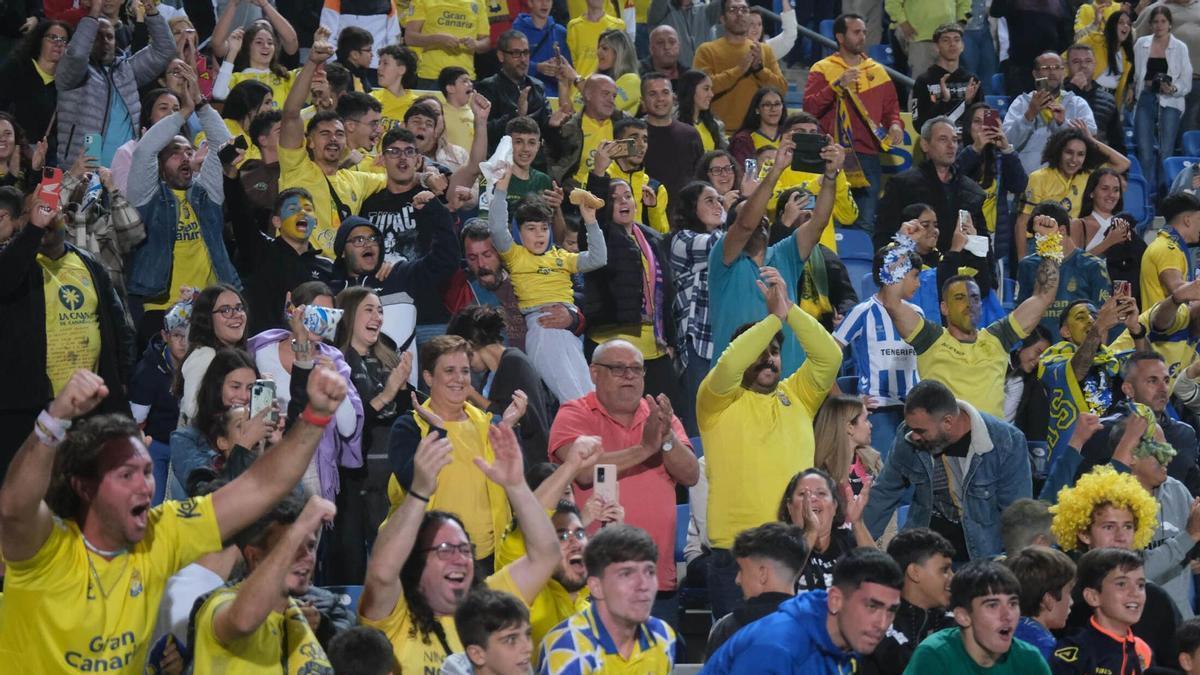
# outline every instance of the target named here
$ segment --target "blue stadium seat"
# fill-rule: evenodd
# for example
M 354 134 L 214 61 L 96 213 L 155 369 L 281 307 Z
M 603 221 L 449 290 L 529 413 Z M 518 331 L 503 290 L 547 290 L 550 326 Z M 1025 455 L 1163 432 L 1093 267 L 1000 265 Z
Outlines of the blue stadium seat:
M 1005 311 L 1012 311 L 1016 305 L 1016 301 L 1019 291 L 1019 284 L 1015 279 L 1006 277 L 1003 281 L 1002 292 L 1000 297 L 1002 306 Z
M 868 272 L 861 277 L 858 288 L 860 302 L 877 293 L 879 288 L 875 283 L 873 276 L 873 272 Z
M 347 586 L 327 586 L 323 588 L 328 591 L 334 594 L 337 598 L 338 604 L 346 608 L 352 613 L 356 613 L 357 607 L 363 591 L 363 586 L 359 585 L 351 585 Z
M 824 36 L 832 40 L 835 40 L 833 26 L 834 28 L 834 20 L 830 19 L 822 20 L 819 25 L 819 33 Z
M 700 436 L 699 436 L 689 438 L 689 442 L 692 446 L 694 454 L 698 459 L 703 457 L 703 448 L 702 441 Z
M 870 235 L 862 229 L 835 227 L 835 237 L 837 241 L 837 254 L 843 261 L 850 260 L 864 261 L 870 264 L 874 257 L 874 249 Z M 850 278 L 853 279 L 862 277 L 851 274 Z
M 894 64 L 893 51 L 891 46 L 886 44 L 880 44 L 870 45 L 869 54 L 871 58 L 882 65 L 891 66 Z
M 1143 225 L 1152 220 L 1148 206 L 1146 182 L 1144 177 L 1140 175 L 1128 175 L 1127 180 L 1127 186 L 1123 195 L 1124 209 L 1133 216 L 1139 225 Z
M 685 562 L 684 551 L 687 540 L 687 535 L 690 519 L 690 505 L 686 503 L 676 505 L 677 516 L 675 539 L 675 562 L 680 563 Z
M 1162 159 L 1162 172 L 1160 178 L 1161 195 L 1165 195 L 1168 191 L 1171 184 L 1175 178 L 1180 172 L 1196 163 L 1200 163 L 1200 157 L 1194 156 L 1174 156 Z
M 1132 158 L 1136 143 L 1134 132 L 1132 127 L 1125 127 L 1123 130 L 1125 145 L 1131 159 Z
M 1137 159 L 1136 155 L 1130 154 L 1128 158 L 1130 162 L 1130 167 L 1128 171 L 1128 175 L 1133 176 L 1145 176 L 1139 160 Z
M 1200 156 L 1200 130 L 1192 130 L 1183 132 L 1182 143 L 1184 151 L 1187 156 Z
M 985 98 L 985 102 L 1000 113 L 1001 117 L 1005 116 L 1011 103 L 1011 98 L 1003 95 L 987 95 Z
M 991 90 L 994 92 L 1005 92 L 1005 79 L 1003 73 L 994 73 L 991 79 Z
M 858 376 L 843 376 L 837 378 L 837 385 L 843 394 L 854 396 L 858 393 Z

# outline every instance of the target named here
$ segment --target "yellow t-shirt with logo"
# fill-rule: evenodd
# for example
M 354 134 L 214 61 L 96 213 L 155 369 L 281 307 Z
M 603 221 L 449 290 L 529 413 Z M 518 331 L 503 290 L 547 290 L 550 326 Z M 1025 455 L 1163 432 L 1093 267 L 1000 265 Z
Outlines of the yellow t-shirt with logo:
M 424 21 L 421 32 L 425 34 L 447 34 L 457 38 L 482 38 L 491 35 L 486 6 L 482 0 L 413 0 L 408 21 Z M 418 61 L 417 74 L 420 78 L 436 80 L 443 68 L 460 65 L 474 79 L 474 53 L 468 50 L 456 49 L 452 52 L 441 49 L 425 47 Z
M 99 299 L 91 274 L 78 254 L 68 251 L 56 261 L 38 253 L 37 260 L 42 269 L 45 300 L 46 338 L 46 363 L 47 375 L 51 382 L 52 393 L 56 395 L 67 382 L 74 371 L 81 368 L 96 371 L 101 345 L 98 309 Z
M 513 287 L 521 310 L 528 310 L 541 305 L 553 303 L 574 303 L 574 294 L 571 276 L 577 271 L 579 254 L 570 252 L 553 245 L 543 254 L 534 254 L 518 243 L 514 243 L 501 257 L 510 273 Z
M 392 644 L 395 658 L 404 673 L 439 673 L 443 662 L 448 655 L 434 635 L 428 636 L 428 644 L 424 643 L 419 634 L 414 638 L 411 634 L 415 629 L 405 598 L 401 593 L 391 614 L 381 620 L 373 620 L 360 616 L 360 624 L 373 627 L 383 632 Z M 488 588 L 509 593 L 524 601 L 520 590 L 512 579 L 509 567 L 504 567 L 483 582 Z M 436 617 L 444 632 L 447 644 L 453 652 L 462 652 L 463 648 L 452 615 Z
M 1171 324 L 1163 331 L 1153 330 L 1151 318 L 1158 305 L 1154 305 L 1139 315 L 1139 323 L 1146 332 L 1154 351 L 1162 355 L 1168 370 L 1169 378 L 1168 386 L 1172 389 L 1179 374 L 1197 360 L 1197 340 L 1190 329 L 1190 313 L 1186 304 L 1178 306 Z M 1134 351 L 1136 345 L 1126 328 L 1108 347 L 1115 353 Z
M 292 70 L 282 77 L 272 72 L 260 72 L 244 71 L 236 72 L 231 75 L 229 86 L 231 90 L 240 82 L 248 80 L 258 80 L 272 89 L 272 96 L 275 108 L 281 108 L 295 80 L 297 70 Z
M 595 72 L 598 66 L 597 53 L 598 40 L 601 34 L 607 30 L 624 30 L 625 24 L 621 19 L 608 15 L 603 16 L 597 21 L 588 21 L 585 16 L 581 15 L 570 20 L 567 26 L 567 44 L 571 54 L 576 72 L 581 77 L 586 78 Z
M 1140 269 L 1141 307 L 1150 307 L 1166 298 L 1166 291 L 1160 279 L 1161 272 L 1170 269 L 1178 270 L 1185 281 L 1188 277 L 1188 256 L 1168 230 L 1160 230 L 1143 254 Z
M 145 537 L 129 551 L 109 561 L 87 550 L 77 523 L 55 518 L 49 536 L 36 554 L 27 560 L 7 562 L 4 602 L 0 607 L 0 661 L 14 672 L 43 675 L 100 672 L 142 675 L 167 579 L 202 555 L 222 549 L 219 528 L 209 495 L 182 502 L 168 501 L 150 510 Z
M 397 96 L 389 90 L 383 88 L 373 89 L 370 95 L 381 103 L 382 108 L 381 131 L 385 133 L 392 128 L 403 124 L 404 115 L 417 97 L 411 90 L 405 90 L 404 96 Z
M 145 310 L 166 310 L 171 308 L 178 299 L 181 287 L 205 288 L 215 283 L 216 279 L 208 250 L 202 237 L 200 225 L 195 212 L 188 201 L 186 190 L 173 190 L 178 208 L 175 243 L 173 248 L 170 280 L 167 293 L 160 300 L 144 302 Z
M 287 663 L 287 674 L 331 672 L 331 664 L 295 600 L 291 600 L 286 615 L 273 610 L 257 631 L 225 646 L 218 640 L 212 627 L 216 611 L 235 600 L 239 586 L 219 589 L 210 595 L 196 615 L 193 667 L 195 673 L 220 673 L 224 675 L 280 675 L 282 663 Z
M 601 122 L 597 122 L 584 113 L 581 117 L 581 128 L 583 136 L 579 166 L 574 178 L 579 185 L 586 186 L 588 174 L 594 166 L 594 154 L 600 143 L 613 139 L 613 126 L 611 120 L 606 119 Z
M 905 341 L 912 345 L 917 353 L 918 369 L 923 379 L 934 379 L 942 382 L 959 398 L 973 405 L 978 410 L 1002 419 L 1004 410 L 1004 379 L 1009 360 L 1009 351 L 1027 334 L 1010 314 L 979 331 L 974 342 L 962 342 L 953 337 L 947 329 L 925 320 Z
M 281 145 L 278 149 L 280 168 L 279 191 L 294 187 L 303 187 L 311 193 L 318 223 L 309 241 L 324 256 L 334 259 L 333 242 L 341 221 L 336 204 L 330 194 L 329 185 L 333 187 L 342 203 L 353 215 L 357 215 L 363 200 L 386 187 L 386 174 L 342 169 L 327 177 L 320 168 L 309 156 L 306 147 L 286 148 Z
M 1069 178 L 1055 168 L 1043 167 L 1032 172 L 1029 176 L 1026 190 L 1022 200 L 1021 213 L 1032 213 L 1034 207 L 1043 201 L 1052 201 L 1058 203 L 1067 210 L 1071 218 L 1078 218 L 1085 187 L 1091 172 L 1081 171 Z

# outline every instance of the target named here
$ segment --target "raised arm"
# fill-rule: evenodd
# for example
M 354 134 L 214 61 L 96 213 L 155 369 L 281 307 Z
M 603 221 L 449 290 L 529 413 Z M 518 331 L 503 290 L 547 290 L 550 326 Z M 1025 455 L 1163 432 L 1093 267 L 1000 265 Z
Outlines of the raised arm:
M 1099 309 L 1095 320 L 1085 336 L 1083 342 L 1077 346 L 1076 352 L 1069 363 L 1077 382 L 1083 382 L 1093 365 L 1096 352 L 1109 332 L 1118 322 L 1118 296 L 1110 296 Z
M 844 161 L 844 149 L 834 141 L 832 137 L 827 136 L 828 143 L 821 152 L 821 156 L 826 162 L 826 168 L 821 180 L 821 189 L 817 196 L 810 219 L 797 230 L 795 237 L 798 250 L 801 260 L 807 260 L 812 250 L 819 242 L 826 228 L 832 221 L 832 214 L 837 196 L 838 177 Z M 782 148 L 777 154 L 777 162 L 784 162 Z M 790 152 L 786 159 L 786 164 L 791 165 Z
M 480 173 L 478 167 L 480 163 L 486 160 L 488 143 L 487 124 L 492 107 L 491 102 L 480 94 L 473 94 L 470 100 L 470 105 L 474 113 L 474 135 L 467 162 L 450 176 L 446 194 L 451 196 L 456 186 L 460 186 L 469 188 L 473 187 Z
M 742 252 L 752 236 L 759 228 L 768 203 L 782 172 L 790 166 L 792 153 L 795 147 L 790 137 L 786 136 L 781 141 L 777 154 L 777 159 L 770 171 L 748 200 L 739 207 L 737 216 L 726 237 L 723 246 L 723 260 L 726 265 L 732 264 Z M 824 213 L 827 219 L 832 206 L 832 199 L 834 195 L 830 194 L 829 209 Z
M 600 458 L 603 451 L 602 440 L 597 436 L 579 436 L 570 445 L 560 449 L 558 454 L 563 460 L 562 464 L 533 491 L 543 509 L 549 511 L 554 510 L 577 474 L 582 470 L 591 471 Z
M 1046 311 L 1054 301 L 1057 293 L 1060 276 L 1058 263 L 1049 259 L 1042 259 L 1035 273 L 1033 294 L 1013 310 L 1012 317 L 1025 334 L 1031 333 L 1040 321 Z M 1038 216 L 1038 218 L 1048 218 L 1048 216 Z
M 142 0 L 142 4 L 145 9 L 145 25 L 149 38 L 149 44 L 136 52 L 131 58 L 128 63 L 134 74 L 135 80 L 139 87 L 144 87 L 159 78 L 172 58 L 177 57 L 177 47 L 166 20 L 159 12 L 157 3 L 150 0 Z
M 99 25 L 99 19 L 102 3 L 93 3 L 90 14 L 79 21 L 63 55 L 55 71 L 55 86 L 59 92 L 74 89 L 84 84 L 87 74 L 90 57 Z
M 318 67 L 333 56 L 333 48 L 326 38 L 315 40 L 309 51 L 308 58 L 303 67 L 299 70 L 282 108 L 282 117 L 280 133 L 279 146 L 288 149 L 302 148 L 304 144 L 304 124 L 300 114 L 310 89 L 313 78 Z
M 491 480 L 504 488 L 515 518 L 520 523 L 526 546 L 526 554 L 509 565 L 509 572 L 525 603 L 531 605 L 550 577 L 561 556 L 557 535 L 546 512 L 525 481 L 523 456 L 516 436 L 510 427 L 502 424 L 489 427 L 488 436 L 494 452 L 494 461 L 489 465 L 480 458 L 474 460 L 477 467 Z
M 38 429 L 27 438 L 11 461 L 0 492 L 0 553 L 7 562 L 25 561 L 36 554 L 49 536 L 53 522 L 53 515 L 45 500 L 52 476 L 57 447 L 64 437 L 68 422 L 95 409 L 110 392 L 101 377 L 94 373 L 81 369 L 76 371 L 38 420 Z
M 435 492 L 440 471 L 451 462 L 451 445 L 448 438 L 433 432 L 421 439 L 414 457 L 414 473 L 413 480 L 404 500 L 380 530 L 368 563 L 363 592 L 358 610 L 363 619 L 380 620 L 391 614 L 403 591 L 400 579 L 400 571 L 411 554 L 429 498 Z
M 276 542 L 268 554 L 240 586 L 233 600 L 216 609 L 212 617 L 212 631 L 221 645 L 229 645 L 256 632 L 278 606 L 289 601 L 288 575 L 296 559 L 297 550 L 304 545 L 314 557 L 318 540 L 317 531 L 325 524 L 332 524 L 336 511 L 335 504 L 315 495 L 310 497 L 296 521 L 289 526 L 280 540 Z
M 507 168 L 497 182 L 493 195 L 493 201 L 488 210 L 488 222 L 493 244 L 499 254 L 503 254 L 509 251 L 515 244 L 510 227 L 510 219 L 507 207 L 507 189 L 510 179 L 511 171 Z
M 719 405 L 719 400 L 735 391 L 741 386 L 745 371 L 759 359 L 786 322 L 791 303 L 784 288 L 782 300 L 778 296 L 776 286 L 783 285 L 780 275 L 773 268 L 763 267 L 763 278 L 768 282 L 758 281 L 759 288 L 768 301 L 768 315 L 731 341 L 702 382 L 697 395 L 697 408 Z
M 891 319 L 895 325 L 899 335 L 905 338 L 912 336 L 925 320 L 912 306 L 903 300 L 901 284 L 899 282 L 892 284 L 885 284 L 880 288 L 879 295 L 882 302 Z M 900 231 L 911 237 L 917 231 L 921 228 L 920 223 L 914 219 L 902 224 Z
M 218 19 L 211 36 L 209 44 L 215 57 L 220 60 L 232 62 L 237 55 L 236 50 L 230 58 L 227 40 L 234 28 L 233 23 L 237 8 L 241 0 L 229 0 Z
M 579 210 L 584 223 L 587 235 L 588 249 L 580 253 L 577 262 L 577 272 L 586 272 L 601 268 L 607 264 L 607 244 L 599 225 L 595 208 L 591 208 L 586 204 L 579 204 Z
M 280 442 L 269 449 L 243 474 L 216 492 L 212 498 L 222 540 L 226 540 L 265 514 L 297 485 L 311 462 L 317 444 L 347 393 L 347 383 L 344 377 L 331 367 L 316 367 L 309 376 L 307 391 L 309 399 L 308 407 Z
M 128 199 L 135 206 L 141 206 L 149 202 L 157 192 L 159 187 L 159 166 L 158 155 L 177 135 L 193 111 L 195 102 L 188 91 L 189 87 L 185 86 L 179 95 L 181 106 L 180 110 L 160 120 L 151 127 L 134 146 L 128 182 Z

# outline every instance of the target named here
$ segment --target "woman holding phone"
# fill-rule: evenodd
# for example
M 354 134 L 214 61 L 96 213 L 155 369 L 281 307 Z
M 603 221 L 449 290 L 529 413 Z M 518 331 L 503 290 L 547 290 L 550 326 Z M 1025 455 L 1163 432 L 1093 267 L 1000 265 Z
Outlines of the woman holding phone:
M 1146 248 L 1145 241 L 1134 232 L 1135 219 L 1127 213 L 1123 213 L 1123 184 L 1120 176 L 1114 169 L 1103 167 L 1092 173 L 1084 190 L 1080 211 L 1080 218 L 1072 222 L 1071 232 L 1078 246 L 1085 248 L 1087 253 L 1100 257 L 1105 261 L 1108 273 L 1115 286 L 1120 280 L 1131 285 L 1133 297 L 1140 298 L 1140 268 L 1142 256 Z
M 987 234 L 995 234 L 1011 225 L 1008 203 L 1008 194 L 1019 200 L 1026 188 L 1028 179 L 1019 157 L 1003 132 L 1000 113 L 986 103 L 977 103 L 968 107 L 961 119 L 961 130 L 964 141 L 957 158 L 959 170 L 978 183 L 985 191 L 983 210 Z
M 1150 34 L 1138 39 L 1134 45 L 1134 76 L 1132 84 L 1136 98 L 1134 129 L 1137 155 L 1151 192 L 1157 191 L 1161 159 L 1174 155 L 1180 120 L 1185 107 L 1185 98 L 1192 86 L 1193 71 L 1187 45 L 1171 34 L 1172 14 L 1168 6 L 1160 4 L 1149 11 Z

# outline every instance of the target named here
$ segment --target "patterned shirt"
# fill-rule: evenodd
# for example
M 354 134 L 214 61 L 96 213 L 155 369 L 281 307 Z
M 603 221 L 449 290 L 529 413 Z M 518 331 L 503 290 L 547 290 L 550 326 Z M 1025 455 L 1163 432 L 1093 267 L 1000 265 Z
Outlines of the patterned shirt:
M 675 661 L 676 635 L 668 624 L 652 616 L 637 629 L 636 643 L 628 659 L 621 656 L 615 643 L 599 617 L 597 607 L 593 606 L 572 616 L 551 630 L 543 641 L 540 652 L 540 675 L 583 675 L 600 672 L 610 675 L 666 675 L 672 671 Z
M 708 280 L 710 251 L 720 236 L 720 232 L 703 234 L 682 228 L 671 240 L 669 259 L 677 290 L 674 300 L 675 315 L 679 324 L 678 331 L 680 342 L 678 352 L 685 366 L 687 359 L 687 344 L 690 340 L 694 349 L 702 358 L 711 360 L 713 355 L 712 327 L 709 318 L 709 287 Z

